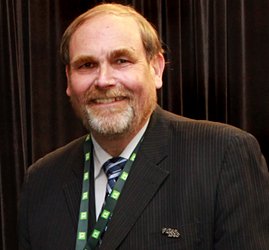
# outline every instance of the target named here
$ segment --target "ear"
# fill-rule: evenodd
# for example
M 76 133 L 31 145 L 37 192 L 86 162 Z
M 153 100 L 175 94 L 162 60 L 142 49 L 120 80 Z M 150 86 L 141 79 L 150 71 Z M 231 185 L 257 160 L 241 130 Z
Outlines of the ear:
M 71 96 L 70 81 L 70 74 L 71 74 L 69 65 L 66 65 L 65 70 L 66 77 L 67 79 L 67 83 L 66 94 L 69 96 Z
M 156 89 L 157 89 L 161 88 L 163 83 L 162 78 L 165 65 L 165 61 L 162 53 L 158 53 L 151 61 L 151 65 L 154 71 L 155 83 Z

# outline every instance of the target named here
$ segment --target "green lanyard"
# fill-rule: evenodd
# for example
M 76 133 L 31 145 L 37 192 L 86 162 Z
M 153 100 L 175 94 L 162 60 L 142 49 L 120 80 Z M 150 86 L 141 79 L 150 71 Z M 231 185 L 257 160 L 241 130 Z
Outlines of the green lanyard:
M 88 223 L 89 207 L 89 198 L 90 176 L 90 164 L 92 149 L 90 135 L 87 135 L 87 136 L 84 143 L 84 170 L 83 177 L 82 192 L 80 206 L 79 219 L 77 232 L 76 243 L 76 250 L 82 250 L 84 247 L 86 243 L 87 239 Z
M 118 180 L 109 196 L 106 199 L 106 201 L 102 211 L 101 212 L 97 222 L 92 232 L 88 236 L 88 232 L 89 200 L 89 193 L 90 179 L 89 172 L 91 159 L 92 149 L 92 143 L 89 135 L 85 138 L 84 149 L 84 171 L 82 189 L 82 193 L 80 207 L 78 227 L 77 233 L 76 246 L 76 250 L 94 250 L 97 245 L 99 241 L 101 236 L 106 229 L 108 221 L 111 219 L 114 209 L 122 191 L 124 185 L 127 179 L 132 165 L 136 157 L 138 149 L 143 139 L 143 137 L 140 141 L 132 153 L 130 157 L 127 161 L 123 170 Z

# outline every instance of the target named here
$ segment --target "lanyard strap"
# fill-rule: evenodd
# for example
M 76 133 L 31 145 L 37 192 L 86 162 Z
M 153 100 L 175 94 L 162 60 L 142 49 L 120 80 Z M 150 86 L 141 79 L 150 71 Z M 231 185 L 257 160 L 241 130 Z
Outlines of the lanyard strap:
M 76 250 L 82 250 L 84 247 L 87 241 L 88 224 L 89 208 L 89 201 L 90 173 L 90 165 L 92 150 L 92 145 L 90 137 L 90 135 L 87 135 L 87 136 L 84 143 L 84 170 L 83 177 L 82 192 L 80 206 L 79 219 L 77 232 L 76 245 Z
M 139 142 L 129 158 L 126 163 L 124 168 L 113 189 L 109 196 L 107 198 L 104 206 L 101 212 L 97 222 L 93 230 L 90 235 L 87 234 L 88 230 L 88 225 L 89 193 L 89 172 L 91 159 L 92 149 L 92 145 L 89 134 L 86 138 L 84 145 L 84 152 L 85 158 L 84 167 L 84 171 L 80 209 L 78 226 L 76 246 L 76 250 L 94 250 L 102 235 L 106 230 L 108 221 L 111 219 L 115 207 L 122 191 L 124 185 L 128 177 L 129 173 L 137 154 L 138 150 L 143 138 Z

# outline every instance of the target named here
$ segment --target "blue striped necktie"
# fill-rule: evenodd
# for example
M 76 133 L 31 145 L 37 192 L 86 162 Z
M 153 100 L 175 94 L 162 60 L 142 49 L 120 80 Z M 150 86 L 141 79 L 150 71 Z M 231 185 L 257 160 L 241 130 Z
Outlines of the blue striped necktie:
M 103 164 L 103 168 L 106 175 L 107 175 L 108 181 L 106 189 L 106 196 L 111 193 L 111 192 L 114 187 L 117 180 L 121 173 L 124 166 L 127 161 L 128 160 L 122 157 L 116 157 L 110 159 Z

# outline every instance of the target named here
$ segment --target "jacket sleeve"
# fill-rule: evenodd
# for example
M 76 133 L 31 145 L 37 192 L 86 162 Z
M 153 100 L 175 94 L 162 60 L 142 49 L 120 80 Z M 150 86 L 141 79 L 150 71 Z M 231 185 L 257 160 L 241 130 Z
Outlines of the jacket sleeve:
M 260 148 L 255 138 L 247 133 L 242 133 L 231 138 L 229 145 L 227 149 L 222 163 L 222 167 L 219 178 L 219 182 L 217 191 L 215 217 L 215 240 L 214 249 L 222 250 L 227 249 L 264 250 L 269 249 L 269 177 L 268 170 L 265 159 L 260 151 Z

